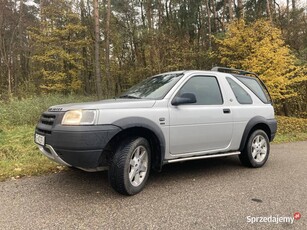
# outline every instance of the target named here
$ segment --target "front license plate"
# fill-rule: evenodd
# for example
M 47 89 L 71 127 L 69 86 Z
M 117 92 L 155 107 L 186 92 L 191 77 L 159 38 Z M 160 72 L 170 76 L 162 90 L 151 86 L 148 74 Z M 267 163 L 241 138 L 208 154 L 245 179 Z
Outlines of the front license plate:
M 45 144 L 45 136 L 43 136 L 39 134 L 35 134 L 35 142 L 40 145 L 44 146 Z

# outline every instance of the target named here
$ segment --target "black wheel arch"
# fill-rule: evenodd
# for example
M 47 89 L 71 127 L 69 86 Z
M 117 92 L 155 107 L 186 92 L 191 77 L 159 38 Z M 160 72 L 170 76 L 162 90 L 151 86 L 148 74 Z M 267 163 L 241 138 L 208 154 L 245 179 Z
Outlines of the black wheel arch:
M 152 168 L 157 171 L 161 171 L 164 159 L 165 153 L 165 139 L 162 131 L 158 125 L 152 121 L 148 119 L 141 117 L 127 117 L 129 118 L 124 118 L 112 123 L 114 125 L 120 127 L 122 130 L 113 137 L 110 142 L 110 146 L 117 146 L 119 141 L 121 141 L 126 138 L 130 136 L 138 136 L 143 137 L 147 139 L 151 147 L 152 153 L 151 155 L 152 159 Z
M 272 141 L 274 138 L 277 128 L 277 123 L 275 119 L 267 119 L 261 116 L 256 116 L 249 120 L 249 121 L 247 124 L 243 133 L 240 145 L 240 151 L 244 151 L 243 150 L 249 137 L 255 130 L 260 129 L 264 131 L 267 135 L 269 139 L 269 141 Z

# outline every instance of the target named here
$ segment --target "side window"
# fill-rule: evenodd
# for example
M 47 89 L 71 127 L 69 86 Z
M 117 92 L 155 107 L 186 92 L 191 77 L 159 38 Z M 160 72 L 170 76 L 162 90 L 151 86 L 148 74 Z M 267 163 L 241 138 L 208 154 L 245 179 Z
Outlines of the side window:
M 219 85 L 217 80 L 216 77 L 212 76 L 195 76 L 188 80 L 178 93 L 179 96 L 184 93 L 191 93 L 195 94 L 197 102 L 194 104 L 199 105 L 219 105 L 223 104 L 223 100 Z
M 252 78 L 244 77 L 237 77 L 237 79 L 241 81 L 244 84 L 257 96 L 265 103 L 269 103 L 269 96 L 264 92 L 266 92 L 260 84 L 261 83 L 257 80 Z
M 226 78 L 237 100 L 240 104 L 252 104 L 252 99 L 250 95 L 238 84 L 230 78 Z

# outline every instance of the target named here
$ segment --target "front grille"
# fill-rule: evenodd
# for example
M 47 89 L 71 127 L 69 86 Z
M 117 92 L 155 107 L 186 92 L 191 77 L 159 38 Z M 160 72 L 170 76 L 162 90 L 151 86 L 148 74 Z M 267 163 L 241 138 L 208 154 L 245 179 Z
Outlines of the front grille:
M 51 125 L 51 127 L 54 123 L 56 116 L 55 114 L 48 114 L 44 113 L 43 115 L 42 113 L 41 120 L 40 119 L 41 123 L 48 125 Z
M 57 124 L 61 122 L 62 117 L 64 113 L 62 112 L 44 112 L 41 116 L 37 126 L 36 128 L 36 132 L 44 135 L 53 133 L 52 132 L 52 128 Z
M 46 130 L 38 128 L 36 128 L 37 132 L 43 134 L 51 134 L 51 131 L 50 130 Z

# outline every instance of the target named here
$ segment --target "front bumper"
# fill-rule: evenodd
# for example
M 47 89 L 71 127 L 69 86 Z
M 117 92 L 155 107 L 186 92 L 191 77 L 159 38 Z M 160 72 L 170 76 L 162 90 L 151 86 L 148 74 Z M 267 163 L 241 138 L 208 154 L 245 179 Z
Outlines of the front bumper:
M 57 125 L 48 130 L 48 132 L 44 132 L 39 123 L 36 129 L 36 133 L 45 136 L 45 146 L 39 145 L 41 152 L 49 158 L 59 163 L 67 166 L 71 166 L 83 169 L 95 169 L 107 165 L 107 161 L 106 157 L 103 153 L 103 151 L 111 139 L 121 130 L 119 127 L 112 125 L 90 126 L 67 126 Z
M 40 146 L 42 145 L 37 144 L 39 149 L 45 156 L 54 161 L 58 163 L 66 166 L 71 167 L 71 165 L 61 159 L 53 148 L 52 146 L 46 144 L 45 146 Z

